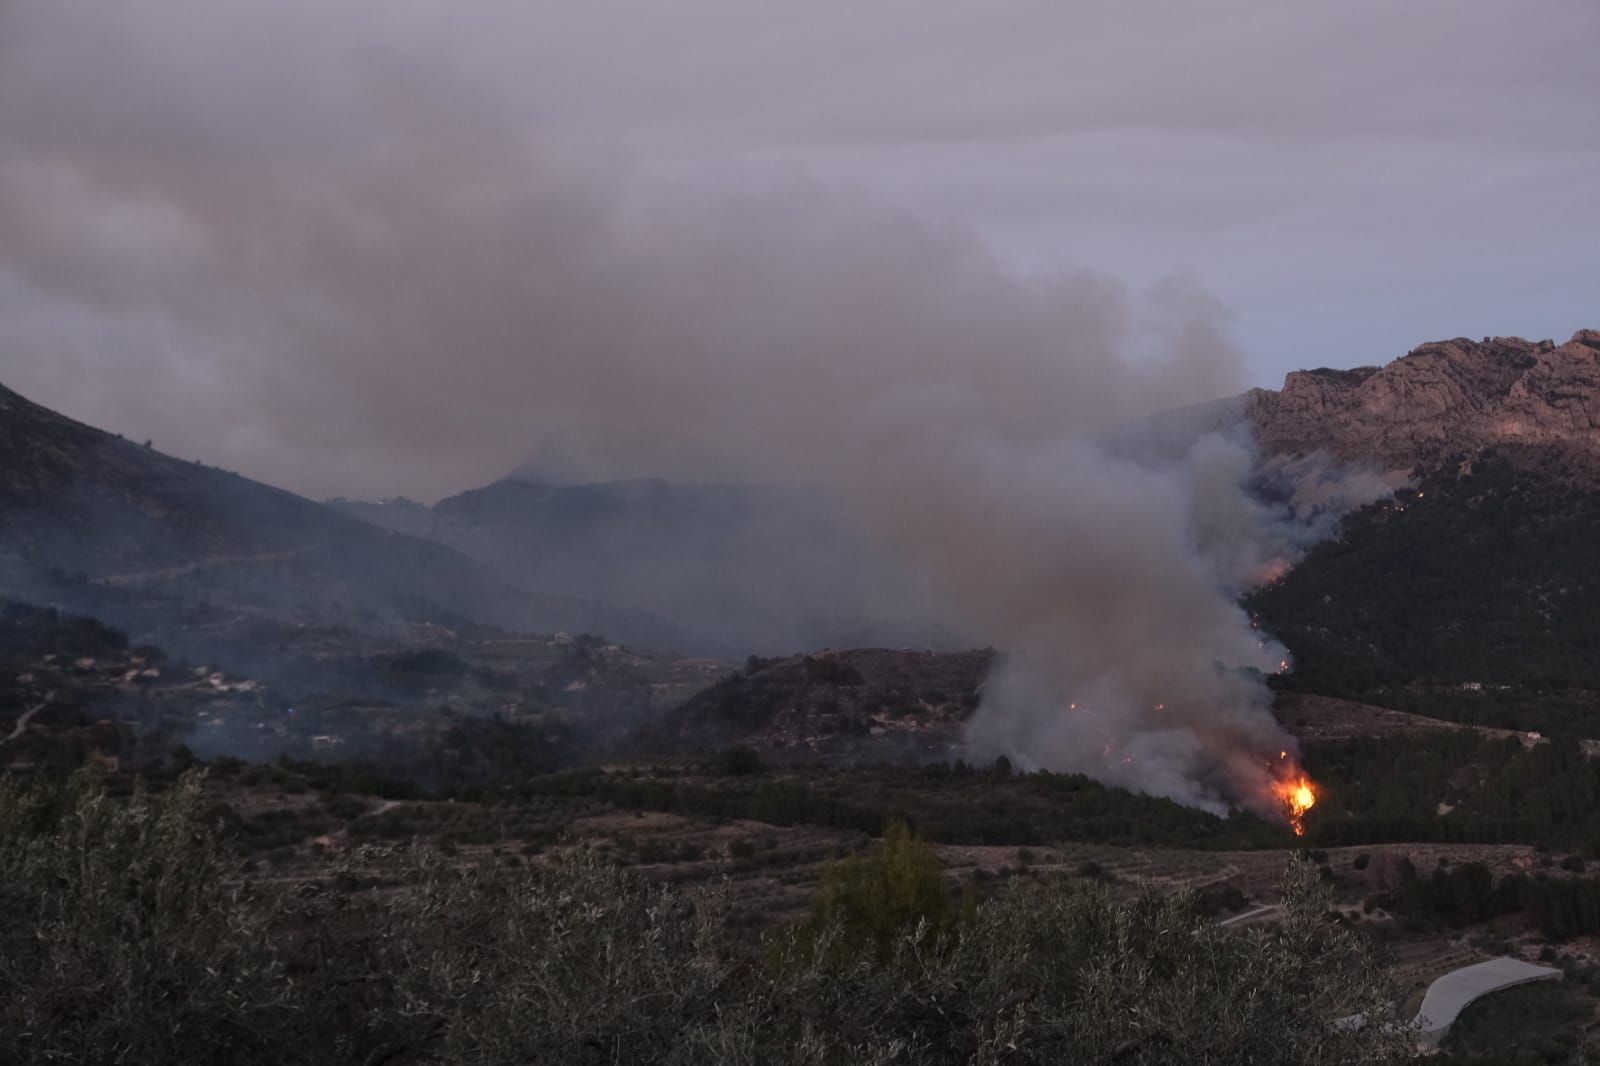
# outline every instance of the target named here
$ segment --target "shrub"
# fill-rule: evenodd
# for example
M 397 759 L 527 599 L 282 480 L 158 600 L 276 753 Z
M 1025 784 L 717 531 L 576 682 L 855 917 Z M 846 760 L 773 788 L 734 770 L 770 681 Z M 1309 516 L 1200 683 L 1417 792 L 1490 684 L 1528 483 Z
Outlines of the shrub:
M 928 844 L 916 837 L 902 820 L 890 824 L 882 839 L 866 856 L 853 856 L 828 866 L 813 904 L 809 927 L 815 932 L 832 925 L 840 928 L 839 944 L 852 952 L 868 946 L 881 953 L 897 936 L 921 924 L 940 935 L 953 929 L 959 917 L 936 854 Z

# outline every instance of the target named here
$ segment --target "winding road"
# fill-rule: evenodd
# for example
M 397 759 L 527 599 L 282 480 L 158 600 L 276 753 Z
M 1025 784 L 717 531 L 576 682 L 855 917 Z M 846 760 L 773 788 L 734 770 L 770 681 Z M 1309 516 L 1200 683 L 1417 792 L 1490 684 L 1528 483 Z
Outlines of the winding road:
M 1533 981 L 1562 979 L 1562 970 L 1530 964 L 1514 958 L 1501 957 L 1457 969 L 1435 980 L 1429 987 L 1414 1023 L 1422 1039 L 1430 1045 L 1436 1045 L 1467 1006 L 1484 995 Z
M 1423 1002 L 1415 1018 L 1407 1028 L 1424 1048 L 1435 1048 L 1468 1005 L 1485 995 L 1534 981 L 1559 980 L 1565 977 L 1562 970 L 1534 965 L 1511 957 L 1500 957 L 1455 969 L 1433 981 L 1426 991 Z M 1335 1024 L 1340 1030 L 1358 1029 L 1367 1023 L 1364 1015 L 1356 1014 L 1338 1020 Z

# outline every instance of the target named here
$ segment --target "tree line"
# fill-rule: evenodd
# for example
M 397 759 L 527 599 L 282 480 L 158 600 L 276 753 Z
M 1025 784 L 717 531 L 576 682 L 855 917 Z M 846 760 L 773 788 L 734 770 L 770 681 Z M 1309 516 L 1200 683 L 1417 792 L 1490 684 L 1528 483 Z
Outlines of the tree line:
M 1401 862 L 1401 883 L 1390 899 L 1397 912 L 1436 925 L 1459 928 L 1511 914 L 1524 914 L 1535 923 L 1546 940 L 1560 941 L 1600 933 L 1600 878 L 1513 873 L 1495 879 L 1489 868 L 1480 863 L 1466 863 L 1437 868 L 1430 875 L 1420 876 L 1408 860 Z

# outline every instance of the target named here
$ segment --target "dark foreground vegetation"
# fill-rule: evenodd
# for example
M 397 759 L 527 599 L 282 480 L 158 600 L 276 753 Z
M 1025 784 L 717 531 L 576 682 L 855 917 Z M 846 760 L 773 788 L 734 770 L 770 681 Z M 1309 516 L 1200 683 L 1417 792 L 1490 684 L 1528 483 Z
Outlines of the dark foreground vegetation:
M 88 773 L 63 785 L 0 783 L 0 1062 L 237 1063 L 1354 1063 L 1390 1061 L 1404 1035 L 1379 1025 L 1343 1030 L 1333 1022 L 1358 1010 L 1378 1019 L 1390 997 L 1360 939 L 1326 920 L 1327 891 L 1311 865 L 1292 862 L 1286 874 L 1285 923 L 1273 932 L 1220 930 L 1185 895 L 1118 902 L 1092 883 L 1058 880 L 1009 892 L 989 902 L 951 900 L 918 840 L 899 828 L 871 854 L 831 870 L 808 920 L 754 944 L 727 925 L 727 902 L 718 891 L 685 891 L 636 880 L 579 849 L 544 864 L 454 863 L 426 848 L 392 854 L 381 880 L 333 867 L 325 877 L 283 881 L 246 877 L 193 773 L 160 793 L 114 798 Z

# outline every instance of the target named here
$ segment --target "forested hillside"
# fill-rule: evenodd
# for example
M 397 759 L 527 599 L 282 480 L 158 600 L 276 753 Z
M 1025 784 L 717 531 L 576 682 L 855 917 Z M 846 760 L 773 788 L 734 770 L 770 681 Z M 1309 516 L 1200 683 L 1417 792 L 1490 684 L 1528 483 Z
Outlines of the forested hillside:
M 1484 455 L 1471 463 L 1455 462 L 1421 479 L 1417 487 L 1351 514 L 1337 539 L 1320 544 L 1285 578 L 1256 592 L 1247 603 L 1264 628 L 1285 642 L 1295 656 L 1294 685 L 1312 692 L 1370 696 L 1377 690 L 1405 685 L 1470 684 L 1544 690 L 1600 688 L 1600 496 L 1570 487 L 1551 475 L 1519 471 L 1500 458 Z

